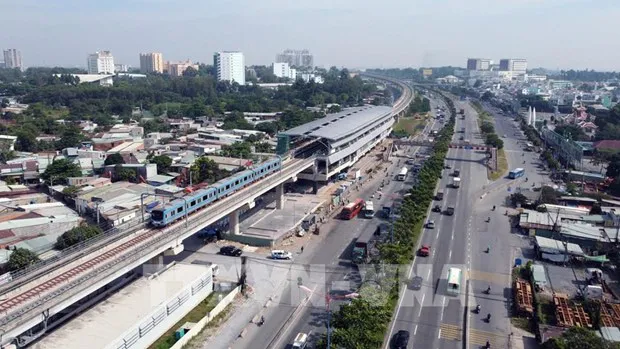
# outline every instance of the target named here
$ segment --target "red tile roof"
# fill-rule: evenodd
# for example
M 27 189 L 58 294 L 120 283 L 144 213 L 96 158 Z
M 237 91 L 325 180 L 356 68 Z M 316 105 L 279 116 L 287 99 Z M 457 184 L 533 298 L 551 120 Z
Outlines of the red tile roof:
M 609 149 L 620 150 L 620 140 L 602 140 L 594 143 L 594 147 L 597 149 Z

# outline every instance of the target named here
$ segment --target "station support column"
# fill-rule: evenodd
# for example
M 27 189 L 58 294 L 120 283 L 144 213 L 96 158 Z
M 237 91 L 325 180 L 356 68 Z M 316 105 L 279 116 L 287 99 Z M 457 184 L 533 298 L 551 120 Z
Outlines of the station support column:
M 229 222 L 230 232 L 234 235 L 238 235 L 239 233 L 239 211 L 240 210 L 236 209 L 229 214 Z
M 284 196 L 284 184 L 282 183 L 276 186 L 276 209 L 281 209 L 283 208 Z

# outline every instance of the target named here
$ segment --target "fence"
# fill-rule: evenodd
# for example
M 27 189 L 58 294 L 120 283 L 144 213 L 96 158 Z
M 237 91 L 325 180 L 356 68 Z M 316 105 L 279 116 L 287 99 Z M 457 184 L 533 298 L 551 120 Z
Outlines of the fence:
M 236 295 L 240 292 L 241 286 L 237 286 L 236 288 L 232 290 L 229 294 L 220 301 L 215 308 L 210 311 L 207 315 L 200 320 L 180 339 L 170 348 L 172 349 L 180 349 L 184 347 L 189 341 L 203 330 L 207 324 L 211 321 L 232 302 Z
M 212 278 L 211 271 L 193 283 L 182 290 L 170 300 L 162 304 L 149 315 L 141 320 L 140 324 L 123 334 L 121 339 L 114 344 L 108 346 L 108 348 L 126 349 L 134 347 L 134 345 L 139 344 L 143 345 L 145 342 L 140 343 L 141 339 L 148 335 L 154 328 L 163 333 L 169 328 L 157 327 L 163 322 L 167 320 L 172 326 L 204 299 L 212 292 Z M 195 303 L 191 308 L 181 307 L 188 302 Z M 182 311 L 178 312 L 179 309 L 187 310 L 187 312 Z M 174 319 L 170 318 L 172 315 Z

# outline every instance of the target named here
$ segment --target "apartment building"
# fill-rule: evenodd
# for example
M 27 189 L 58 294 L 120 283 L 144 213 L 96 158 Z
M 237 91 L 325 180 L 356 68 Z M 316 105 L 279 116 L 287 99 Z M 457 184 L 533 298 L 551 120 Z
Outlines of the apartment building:
M 245 85 L 245 62 L 243 53 L 238 51 L 222 51 L 214 53 L 214 67 L 216 68 L 218 81 L 224 81 L 235 82 L 241 85 Z
M 140 53 L 140 69 L 142 73 L 152 73 L 154 72 L 159 73 L 163 73 L 164 67 L 163 57 L 162 53 L 154 52 L 149 53 Z
M 110 51 L 99 51 L 92 54 L 89 54 L 87 60 L 87 66 L 88 74 L 114 74 L 115 70 L 114 58 Z

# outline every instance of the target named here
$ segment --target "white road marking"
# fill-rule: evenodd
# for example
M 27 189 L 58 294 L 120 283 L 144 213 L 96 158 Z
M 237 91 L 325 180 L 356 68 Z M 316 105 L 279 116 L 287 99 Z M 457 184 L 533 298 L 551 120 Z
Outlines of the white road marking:
M 418 325 L 416 325 L 414 329 L 414 337 L 416 335 L 418 327 Z
M 440 339 L 441 335 L 441 327 L 438 332 L 438 337 L 436 338 Z

